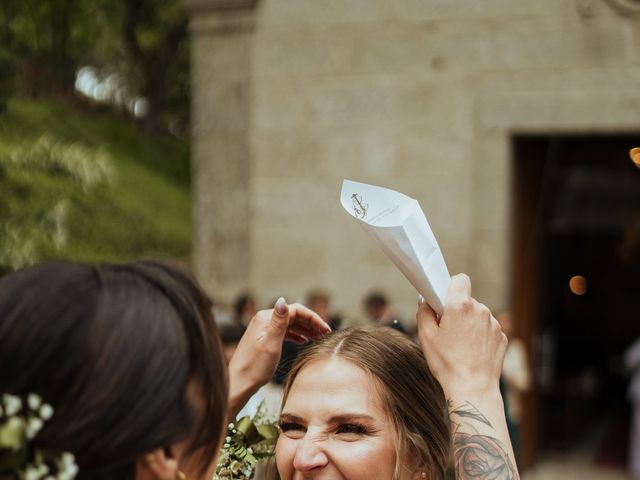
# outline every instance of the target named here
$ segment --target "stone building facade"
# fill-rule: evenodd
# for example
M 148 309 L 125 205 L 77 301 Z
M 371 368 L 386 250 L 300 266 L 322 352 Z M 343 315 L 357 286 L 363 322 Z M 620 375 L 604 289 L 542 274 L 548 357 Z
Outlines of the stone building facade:
M 508 306 L 512 291 L 512 201 L 510 138 L 514 133 L 624 131 L 640 126 L 640 2 L 633 0 L 538 0 L 533 2 L 463 0 L 188 0 L 193 46 L 194 263 L 198 276 L 216 297 L 227 300 L 248 287 L 264 302 L 280 295 L 299 300 L 310 287 L 321 286 L 332 292 L 335 304 L 350 316 L 361 316 L 360 299 L 373 286 L 387 291 L 403 315 L 412 316 L 416 293 L 357 225 L 340 208 L 339 193 L 343 177 L 394 188 L 419 199 L 439 240 L 451 272 L 468 272 L 473 279 L 475 296 L 497 309 Z

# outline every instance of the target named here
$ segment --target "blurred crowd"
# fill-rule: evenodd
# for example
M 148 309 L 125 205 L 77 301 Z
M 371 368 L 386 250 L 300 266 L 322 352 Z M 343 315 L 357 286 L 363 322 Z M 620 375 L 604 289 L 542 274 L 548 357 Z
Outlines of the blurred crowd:
M 415 327 L 411 328 L 408 323 L 403 322 L 394 311 L 391 301 L 385 293 L 379 290 L 371 290 L 362 300 L 362 317 L 354 319 L 345 318 L 334 305 L 329 291 L 319 288 L 314 288 L 306 293 L 301 302 L 321 316 L 331 327 L 334 331 L 356 323 L 392 327 L 414 338 L 417 333 Z M 238 295 L 229 306 L 214 302 L 214 317 L 219 328 L 227 361 L 231 358 L 243 335 L 250 321 L 259 310 L 273 307 L 275 300 L 266 305 L 258 305 L 256 298 L 251 292 L 247 291 Z M 272 381 L 257 392 L 240 413 L 239 417 L 246 415 L 254 416 L 259 408 L 266 416 L 275 418 L 279 411 L 282 394 L 282 385 L 294 361 L 306 346 L 285 342 L 281 359 Z
M 345 318 L 333 304 L 330 293 L 323 289 L 318 288 L 308 291 L 302 302 L 321 316 L 335 331 L 355 323 L 365 323 L 375 326 L 394 328 L 417 341 L 417 332 L 414 323 L 401 318 L 395 311 L 391 300 L 382 290 L 370 290 L 361 301 L 362 318 L 354 319 Z M 510 312 L 499 312 L 496 317 L 509 340 L 509 345 L 505 358 L 501 382 L 501 388 L 504 400 L 509 431 L 515 454 L 519 456 L 519 427 L 522 415 L 522 397 L 531 387 L 532 377 L 525 345 L 521 340 L 513 336 L 513 326 L 514 320 Z M 219 328 L 227 361 L 231 358 L 252 318 L 261 308 L 272 308 L 275 300 L 268 305 L 258 305 L 252 292 L 246 291 L 236 297 L 229 307 L 214 302 L 214 317 Z M 299 354 L 307 347 L 285 342 L 281 360 L 272 381 L 260 389 L 240 412 L 239 418 L 245 415 L 254 416 L 260 409 L 265 416 L 275 418 L 278 414 L 282 397 L 282 385 L 293 363 Z
M 411 336 L 416 335 L 415 328 L 410 327 L 399 318 L 394 311 L 390 300 L 386 294 L 378 290 L 371 291 L 362 299 L 362 309 L 363 317 L 356 319 L 347 319 L 337 310 L 332 302 L 330 293 L 324 289 L 316 288 L 307 292 L 302 303 L 317 313 L 330 325 L 333 330 L 337 330 L 354 323 L 367 323 L 371 325 L 386 326 L 396 329 Z M 256 298 L 251 292 L 247 291 L 238 295 L 229 306 L 214 302 L 214 317 L 219 328 L 228 358 L 232 355 L 249 322 L 259 310 L 273 307 L 275 300 L 266 305 L 258 305 Z

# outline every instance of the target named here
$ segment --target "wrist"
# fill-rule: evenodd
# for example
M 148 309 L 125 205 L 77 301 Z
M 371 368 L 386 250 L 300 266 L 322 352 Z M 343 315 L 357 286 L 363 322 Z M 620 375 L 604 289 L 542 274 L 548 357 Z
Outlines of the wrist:
M 258 385 L 249 378 L 248 379 L 247 374 L 232 368 L 231 363 L 229 366 L 229 381 L 228 416 L 231 421 L 235 420 L 237 414 L 248 401 L 254 393 L 258 390 L 261 385 Z
M 482 400 L 482 403 L 489 402 L 502 402 L 502 396 L 500 390 L 499 385 L 493 385 L 481 386 L 465 384 L 460 384 L 443 387 L 443 391 L 447 400 L 456 403 L 461 402 Z

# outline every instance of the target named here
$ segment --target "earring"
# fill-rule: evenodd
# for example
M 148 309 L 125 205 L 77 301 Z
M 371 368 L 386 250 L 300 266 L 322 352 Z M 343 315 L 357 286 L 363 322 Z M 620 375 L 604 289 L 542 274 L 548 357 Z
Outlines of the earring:
M 182 471 L 178 470 L 177 473 L 176 479 L 179 480 L 187 480 L 187 477 Z
M 426 480 L 427 478 L 426 472 L 422 471 L 421 474 L 421 478 L 422 480 Z

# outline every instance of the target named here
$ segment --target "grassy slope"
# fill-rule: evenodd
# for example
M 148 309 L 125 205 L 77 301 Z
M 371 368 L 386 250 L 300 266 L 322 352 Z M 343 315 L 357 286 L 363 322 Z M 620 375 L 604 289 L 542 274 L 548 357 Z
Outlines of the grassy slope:
M 0 116 L 0 155 L 19 144 L 33 142 L 45 133 L 62 142 L 77 142 L 89 148 L 104 148 L 115 166 L 114 181 L 108 186 L 88 193 L 70 209 L 68 221 L 68 242 L 55 252 L 42 253 L 43 257 L 87 261 L 114 261 L 141 258 L 173 257 L 188 261 L 191 241 L 191 206 L 189 186 L 188 145 L 170 137 L 150 139 L 144 135 L 129 121 L 102 113 L 82 112 L 50 100 L 38 101 L 12 99 L 7 112 Z M 47 189 L 43 181 L 40 188 Z

